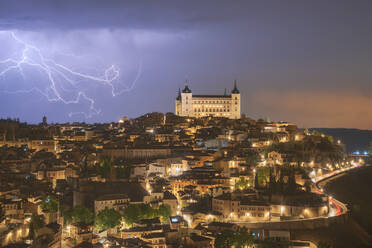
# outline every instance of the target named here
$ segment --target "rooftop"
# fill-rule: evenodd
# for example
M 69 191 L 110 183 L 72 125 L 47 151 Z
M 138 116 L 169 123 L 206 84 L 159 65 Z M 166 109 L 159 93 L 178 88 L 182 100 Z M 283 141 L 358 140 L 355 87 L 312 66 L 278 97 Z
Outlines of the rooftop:
M 125 194 L 106 194 L 108 195 L 103 195 L 97 198 L 96 201 L 104 201 L 109 200 L 124 199 L 128 199 L 128 196 Z
M 231 99 L 231 95 L 193 95 L 193 98 L 220 98 Z

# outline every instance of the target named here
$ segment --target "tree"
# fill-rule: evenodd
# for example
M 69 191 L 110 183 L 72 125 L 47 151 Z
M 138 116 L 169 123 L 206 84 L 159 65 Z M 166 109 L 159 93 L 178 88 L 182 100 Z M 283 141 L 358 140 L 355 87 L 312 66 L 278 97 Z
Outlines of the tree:
M 260 167 L 256 168 L 256 171 L 258 182 L 260 185 L 265 185 L 270 176 L 270 167 L 266 166 L 262 167 Z
M 130 204 L 124 209 L 123 216 L 124 220 L 126 224 L 131 226 L 134 222 L 138 220 L 140 213 L 138 206 L 135 205 L 137 204 Z
M 309 129 L 307 127 L 304 131 L 305 136 L 306 135 L 309 135 Z
M 235 238 L 234 243 L 235 243 L 235 247 L 245 247 L 250 246 L 254 243 L 253 236 L 249 233 L 248 232 L 246 228 L 242 228 L 239 232 L 235 234 Z
M 100 175 L 105 178 L 108 178 L 110 175 L 112 165 L 109 159 L 104 159 L 97 165 L 96 166 L 96 172 Z
M 125 208 L 123 213 L 123 217 L 127 225 L 131 225 L 135 222 L 141 219 L 150 219 L 156 217 L 157 215 L 156 211 L 149 205 L 147 204 L 130 204 Z
M 64 213 L 64 220 L 66 224 L 78 222 L 83 222 L 88 224 L 92 222 L 93 220 L 94 215 L 92 211 L 89 209 L 83 206 L 78 206 L 74 208 L 69 210 Z
M 160 218 L 161 216 L 161 221 L 164 222 L 166 222 L 172 214 L 172 211 L 170 205 L 166 204 L 162 204 L 162 206 L 161 204 L 158 210 L 158 214 Z
M 58 199 L 52 196 L 47 196 L 49 197 L 44 198 L 42 203 L 41 206 L 42 210 L 46 212 L 53 213 L 57 212 L 58 210 L 58 206 L 59 204 Z
M 235 184 L 235 188 L 237 188 L 241 190 L 242 190 L 248 187 L 249 181 L 244 178 L 245 177 L 240 177 L 238 181 Z
M 224 231 L 220 234 L 218 234 L 215 240 L 215 247 L 218 248 L 232 247 L 232 246 L 234 243 L 234 235 L 233 231 L 227 230 L 229 231 Z
M 247 246 L 251 246 L 254 243 L 253 236 L 244 228 L 237 232 L 234 232 L 230 230 L 224 231 L 218 235 L 217 236 L 215 240 L 215 247 L 218 248 L 232 247 L 233 246 L 237 248 L 242 248 Z
M 163 222 L 166 222 L 168 220 L 172 213 L 171 208 L 168 204 L 164 204 L 160 205 L 158 209 L 153 208 L 148 204 L 129 204 L 124 210 L 123 214 L 123 218 L 126 224 L 130 226 L 137 221 L 141 220 L 142 219 L 151 219 L 156 217 L 160 217 Z
M 95 218 L 94 224 L 96 228 L 100 230 L 104 230 L 115 227 L 115 226 L 119 225 L 121 220 L 121 216 L 120 213 L 113 209 L 111 209 L 105 208 L 105 209 L 98 213 L 98 214 Z
M 314 136 L 320 136 L 323 134 L 319 132 L 320 131 L 314 130 L 312 132 L 313 137 Z
M 33 214 L 31 217 L 31 219 L 29 225 L 29 235 L 32 239 L 36 237 L 37 231 L 41 228 L 45 226 L 45 222 L 44 217 L 43 215 L 39 215 Z

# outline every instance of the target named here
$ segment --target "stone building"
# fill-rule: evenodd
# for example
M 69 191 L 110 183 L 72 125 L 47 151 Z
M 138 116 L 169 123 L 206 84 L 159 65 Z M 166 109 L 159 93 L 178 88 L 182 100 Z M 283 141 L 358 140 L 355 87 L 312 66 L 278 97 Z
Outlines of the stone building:
M 130 200 L 128 196 L 124 194 L 112 194 L 108 195 L 103 195 L 94 200 L 94 206 L 96 216 L 99 212 L 100 212 L 106 208 L 109 209 L 113 209 L 117 211 L 122 211 L 129 204 Z
M 234 87 L 230 94 L 226 93 L 222 95 L 193 95 L 186 81 L 185 87 L 182 91 L 182 93 L 180 89 L 176 99 L 175 106 L 175 114 L 180 116 L 193 117 L 203 117 L 207 116 L 224 117 L 232 119 L 237 119 L 241 118 L 241 97 L 235 81 L 234 83 Z

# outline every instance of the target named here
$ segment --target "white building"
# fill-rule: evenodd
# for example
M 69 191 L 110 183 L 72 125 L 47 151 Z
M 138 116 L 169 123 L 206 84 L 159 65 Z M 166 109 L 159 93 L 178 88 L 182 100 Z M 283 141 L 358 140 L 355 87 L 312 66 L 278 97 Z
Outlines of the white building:
M 170 164 L 172 165 L 169 166 L 167 171 L 169 176 L 178 176 L 182 174 L 184 172 L 190 169 L 189 165 L 187 160 L 183 160 L 176 162 Z
M 148 165 L 147 171 L 147 175 L 148 177 L 152 175 L 155 176 L 159 176 L 164 177 L 165 175 L 165 167 L 158 164 L 152 163 Z
M 220 117 L 224 117 L 232 119 L 237 119 L 241 118 L 241 99 L 239 90 L 237 89 L 236 80 L 234 83 L 234 87 L 230 94 L 216 95 L 193 95 L 186 81 L 185 87 L 181 93 L 180 89 L 175 105 L 175 114 L 181 116 L 196 117 L 213 116 Z

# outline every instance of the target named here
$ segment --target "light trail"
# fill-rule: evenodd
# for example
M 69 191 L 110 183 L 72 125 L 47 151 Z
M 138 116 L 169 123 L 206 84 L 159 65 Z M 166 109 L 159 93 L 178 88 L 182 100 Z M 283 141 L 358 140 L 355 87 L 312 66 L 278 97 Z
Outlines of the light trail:
M 69 116 L 80 114 L 86 118 L 90 118 L 94 115 L 98 115 L 101 111 L 100 109 L 96 108 L 94 99 L 86 94 L 85 91 L 78 87 L 77 84 L 81 84 L 83 80 L 89 83 L 94 82 L 109 87 L 111 92 L 112 97 L 120 95 L 133 89 L 142 72 L 142 61 L 140 61 L 135 79 L 131 84 L 120 91 L 115 91 L 114 82 L 118 81 L 120 74 L 119 70 L 114 64 L 105 69 L 102 76 L 96 76 L 77 71 L 52 59 L 45 57 L 39 48 L 26 42 L 18 37 L 14 32 L 8 31 L 0 31 L 0 34 L 9 34 L 13 41 L 22 46 L 21 57 L 17 59 L 12 57 L 0 60 L 0 66 L 5 67 L 0 72 L 0 77 L 3 77 L 12 71 L 18 71 L 25 80 L 24 67 L 29 66 L 43 72 L 47 78 L 48 86 L 44 89 L 40 89 L 40 87 L 33 87 L 29 89 L 10 91 L 1 91 L 4 93 L 11 93 L 16 94 L 37 92 L 46 98 L 50 102 L 61 102 L 65 104 L 79 104 L 83 100 L 87 101 L 89 105 L 89 112 L 70 112 Z M 63 83 L 68 83 L 70 87 L 77 91 L 73 97 L 68 98 L 63 96 L 63 94 L 60 89 L 64 92 L 73 91 L 64 88 Z M 57 78 L 57 77 L 64 80 L 61 83 Z M 72 56 L 68 54 L 65 56 Z

